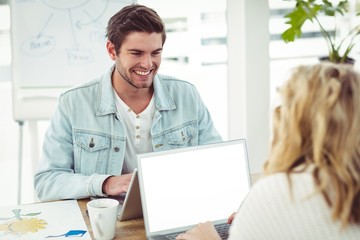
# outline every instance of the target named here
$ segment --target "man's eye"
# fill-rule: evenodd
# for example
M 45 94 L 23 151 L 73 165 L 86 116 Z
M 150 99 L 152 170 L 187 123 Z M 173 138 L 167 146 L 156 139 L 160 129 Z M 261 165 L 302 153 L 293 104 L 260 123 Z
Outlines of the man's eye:
M 162 53 L 159 51 L 155 52 L 153 52 L 152 55 L 155 56 L 160 55 Z
M 134 55 L 132 56 L 140 56 L 142 54 L 140 53 L 135 52 L 130 54 Z

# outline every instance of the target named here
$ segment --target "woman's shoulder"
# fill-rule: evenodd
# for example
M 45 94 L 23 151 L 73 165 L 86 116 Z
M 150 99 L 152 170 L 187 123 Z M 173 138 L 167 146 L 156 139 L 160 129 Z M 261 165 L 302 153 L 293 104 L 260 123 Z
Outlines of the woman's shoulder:
M 341 232 L 339 223 L 332 220 L 330 209 L 325 200 L 322 194 L 317 191 L 314 179 L 311 170 L 297 173 L 278 173 L 267 176 L 260 179 L 254 184 L 245 200 L 243 202 L 234 221 L 233 226 L 231 231 L 232 239 L 266 239 L 350 239 L 359 239 L 360 229 L 358 225 L 352 226 L 346 231 Z
M 292 200 L 303 198 L 310 195 L 314 194 L 316 190 L 313 177 L 311 172 L 305 171 L 304 172 L 294 173 L 286 174 L 288 173 L 277 173 L 262 177 L 253 185 L 249 194 L 250 195 L 255 195 L 254 197 L 258 198 L 261 196 L 262 199 L 273 198 L 277 199 L 282 198 L 283 200 L 292 198 Z
M 303 171 L 305 172 L 289 173 L 289 174 L 284 172 L 276 173 L 270 175 L 266 175 L 257 180 L 253 186 L 254 190 L 256 188 L 260 188 L 272 186 L 276 186 L 276 188 L 281 187 L 288 187 L 290 182 L 291 182 L 292 185 L 296 185 L 300 183 L 304 184 L 304 182 L 311 184 L 309 185 L 313 184 L 313 178 L 312 173 L 308 171 Z

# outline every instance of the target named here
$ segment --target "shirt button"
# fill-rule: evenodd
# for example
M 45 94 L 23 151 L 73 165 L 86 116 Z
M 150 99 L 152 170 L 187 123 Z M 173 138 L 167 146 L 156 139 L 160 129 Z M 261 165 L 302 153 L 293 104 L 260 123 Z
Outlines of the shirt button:
M 136 129 L 139 129 L 140 127 L 141 126 L 136 126 Z
M 136 118 L 140 118 L 139 114 L 138 116 L 137 114 Z
M 135 137 L 139 139 L 140 137 L 140 135 L 135 135 L 137 136 Z
M 119 147 L 114 147 L 114 151 L 117 152 L 119 151 Z

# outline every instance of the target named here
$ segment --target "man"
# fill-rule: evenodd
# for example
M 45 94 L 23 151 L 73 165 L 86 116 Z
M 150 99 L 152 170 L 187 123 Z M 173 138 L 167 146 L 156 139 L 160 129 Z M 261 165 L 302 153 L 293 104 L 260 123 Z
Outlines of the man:
M 130 5 L 122 9 L 108 21 L 106 47 L 110 57 L 115 63 L 108 72 L 100 78 L 69 90 L 60 96 L 58 105 L 54 113 L 44 139 L 42 157 L 35 178 L 35 188 L 40 200 L 53 200 L 94 196 L 117 195 L 127 191 L 132 172 L 136 166 L 136 154 L 185 147 L 221 141 L 221 137 L 215 128 L 210 115 L 194 86 L 189 83 L 170 77 L 157 74 L 161 61 L 161 55 L 166 36 L 163 22 L 154 10 L 141 5 Z

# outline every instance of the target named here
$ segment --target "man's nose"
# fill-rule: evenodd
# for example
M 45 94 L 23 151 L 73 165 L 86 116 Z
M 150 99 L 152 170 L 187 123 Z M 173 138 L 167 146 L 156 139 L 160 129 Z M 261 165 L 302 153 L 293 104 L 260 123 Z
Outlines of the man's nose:
M 141 66 L 148 69 L 152 67 L 153 65 L 153 60 L 151 55 L 144 55 L 142 58 L 141 62 Z

